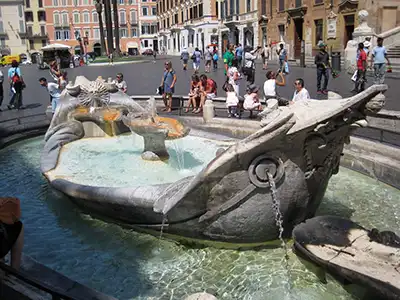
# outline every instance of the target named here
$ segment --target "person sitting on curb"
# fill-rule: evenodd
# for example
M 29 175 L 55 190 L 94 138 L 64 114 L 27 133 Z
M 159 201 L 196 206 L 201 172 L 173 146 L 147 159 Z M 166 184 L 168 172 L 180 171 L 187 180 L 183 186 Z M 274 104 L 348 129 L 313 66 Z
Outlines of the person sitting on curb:
M 185 112 L 189 112 L 190 108 L 193 107 L 193 108 L 192 112 L 195 113 L 198 109 L 200 104 L 201 98 L 200 90 L 201 88 L 201 83 L 198 75 L 194 74 L 191 79 L 190 89 L 189 94 L 188 106 L 185 110 Z
M 116 78 L 113 82 L 117 86 L 118 90 L 124 93 L 128 92 L 127 91 L 127 85 L 126 81 L 124 81 L 122 73 L 117 73 Z
M 277 75 L 274 71 L 269 71 L 265 74 L 267 79 L 264 83 L 263 87 L 265 100 L 266 101 L 270 99 L 277 99 L 280 106 L 284 106 L 288 105 L 289 101 L 286 99 L 279 96 L 278 95 L 276 90 L 276 86 L 284 86 L 286 85 L 286 81 L 284 76 L 282 72 L 277 73 L 280 80 L 277 80 Z
M 259 87 L 254 84 L 250 84 L 247 89 L 247 93 L 245 96 L 244 102 L 243 106 L 245 110 L 249 110 L 250 112 L 250 118 L 254 117 L 253 116 L 253 110 L 263 111 L 262 110 L 262 106 L 259 99 L 258 94 Z
M 299 79 L 296 79 L 294 84 L 295 86 L 295 91 L 291 102 L 290 103 L 290 104 L 294 104 L 295 102 L 302 101 L 310 99 L 310 95 L 306 88 L 304 88 L 304 80 L 301 78 L 297 78 Z
M 19 198 L 7 197 L 0 197 L 0 243 L 0 258 L 4 258 L 7 254 L 7 253 L 11 251 L 11 267 L 17 270 L 20 268 L 24 239 L 24 230 L 22 222 L 20 220 L 21 215 L 20 202 Z
M 194 112 L 199 114 L 202 110 L 206 100 L 211 100 L 215 98 L 216 96 L 217 91 L 217 87 L 215 82 L 213 79 L 209 78 L 204 74 L 203 73 L 200 77 L 201 87 L 201 93 L 200 91 L 201 96 L 200 107 Z

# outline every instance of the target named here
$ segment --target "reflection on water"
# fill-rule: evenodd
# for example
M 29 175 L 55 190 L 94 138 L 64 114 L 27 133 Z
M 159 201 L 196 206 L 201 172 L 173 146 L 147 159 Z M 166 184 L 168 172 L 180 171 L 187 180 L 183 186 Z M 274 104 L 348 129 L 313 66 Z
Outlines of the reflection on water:
M 24 251 L 39 261 L 71 278 L 98 290 L 121 299 L 181 299 L 186 295 L 205 290 L 217 295 L 219 299 L 274 300 L 284 300 L 286 272 L 282 265 L 283 249 L 274 249 L 242 252 L 209 248 L 197 249 L 187 248 L 172 242 L 124 229 L 116 225 L 105 223 L 83 214 L 64 196 L 52 190 L 40 173 L 39 166 L 40 153 L 43 146 L 42 139 L 38 138 L 17 144 L 0 151 L 0 163 L 2 170 L 0 177 L 0 195 L 18 196 L 22 200 L 23 221 L 26 227 L 25 246 Z M 399 194 L 397 190 L 354 172 L 342 168 L 339 175 L 332 177 L 326 196 L 319 210 L 319 214 L 332 214 L 349 217 L 367 227 L 375 226 L 381 229 L 399 230 L 400 226 L 398 217 L 400 212 Z M 332 280 L 325 285 L 321 284 L 315 275 L 306 269 L 300 261 L 289 250 L 290 283 L 292 288 L 289 299 L 320 300 L 339 300 L 352 299 L 342 287 Z

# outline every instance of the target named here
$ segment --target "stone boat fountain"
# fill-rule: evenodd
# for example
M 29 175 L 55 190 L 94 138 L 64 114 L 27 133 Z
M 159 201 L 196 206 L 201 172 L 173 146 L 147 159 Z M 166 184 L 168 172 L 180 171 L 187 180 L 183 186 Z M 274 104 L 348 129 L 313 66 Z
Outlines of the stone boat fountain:
M 350 141 L 349 137 L 353 130 L 366 124 L 365 115 L 378 112 L 384 104 L 381 97 L 375 97 L 388 89 L 386 85 L 376 85 L 351 98 L 328 101 L 311 100 L 280 108 L 270 105 L 264 110 L 258 129 L 244 139 L 237 139 L 207 163 L 203 169 L 193 176 L 188 176 L 169 184 L 152 184 L 118 187 L 86 185 L 56 174 L 60 156 L 67 144 L 83 138 L 96 139 L 133 132 L 143 136 L 145 145 L 142 158 L 148 161 L 148 168 L 156 169 L 169 155 L 164 140 L 186 137 L 189 133 L 188 126 L 176 120 L 157 116 L 152 101 L 146 109 L 118 90 L 113 84 L 98 80 L 92 82 L 79 75 L 74 84 L 70 83 L 64 93 L 46 135 L 41 161 L 41 170 L 54 188 L 70 196 L 73 201 L 85 210 L 96 215 L 143 230 L 160 230 L 172 236 L 247 245 L 255 245 L 277 239 L 279 235 L 273 199 L 279 199 L 278 207 L 282 215 L 282 225 L 288 235 L 293 227 L 314 215 L 323 197 L 330 177 L 337 173 L 344 144 Z M 246 124 L 238 120 L 231 122 L 231 129 Z M 213 123 L 223 124 L 220 120 L 214 118 Z M 275 186 L 276 190 L 272 196 L 271 186 Z M 205 137 L 210 133 L 202 132 Z

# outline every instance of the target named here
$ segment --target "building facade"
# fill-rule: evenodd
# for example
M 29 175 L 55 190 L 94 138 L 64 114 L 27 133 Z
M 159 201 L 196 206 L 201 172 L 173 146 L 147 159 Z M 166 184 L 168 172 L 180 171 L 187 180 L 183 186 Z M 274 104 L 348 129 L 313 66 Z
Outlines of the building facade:
M 219 38 L 218 3 L 214 0 L 205 0 L 201 1 L 195 0 L 186 1 L 170 0 L 159 0 L 157 4 L 159 33 L 159 46 L 161 51 L 170 55 L 179 55 L 184 47 L 191 53 L 196 48 L 204 52 L 208 45 L 213 44 L 218 44 Z
M 43 0 L 25 0 L 24 3 L 25 16 L 26 28 L 26 40 L 27 38 L 29 52 L 31 55 L 38 52 L 41 48 L 47 44 L 49 40 L 47 33 L 46 26 L 46 14 L 44 6 Z
M 318 46 L 319 41 L 324 41 L 327 45 L 329 50 L 343 53 L 348 41 L 351 40 L 354 29 L 357 25 L 357 16 L 359 0 L 332 0 L 328 1 L 320 0 L 280 0 L 272 1 L 260 0 L 259 20 L 260 28 L 260 39 L 263 45 L 270 44 L 274 47 L 280 43 L 284 43 L 288 53 L 289 59 L 299 59 L 301 55 L 303 41 L 304 45 L 304 49 L 306 57 L 311 57 L 315 55 L 318 50 Z
M 0 47 L 1 55 L 13 55 L 26 54 L 28 50 L 26 39 L 26 27 L 24 17 L 24 4 L 22 0 L 0 0 Z
M 383 33 L 396 27 L 400 26 L 400 0 L 381 0 L 377 1 L 373 0 L 365 0 L 359 2 L 358 7 L 361 11 L 361 9 L 367 10 L 369 14 L 368 21 L 368 25 L 374 29 L 377 34 Z
M 139 19 L 140 37 L 140 45 L 142 52 L 147 49 L 157 50 L 157 52 L 159 48 L 158 43 L 158 39 L 157 32 L 158 34 L 157 13 L 157 0 L 139 0 L 139 9 L 140 15 Z
M 99 23 L 94 0 L 43 0 L 47 17 L 47 23 L 46 25 L 50 43 L 60 43 L 71 46 L 74 54 L 80 54 L 81 51 L 79 43 L 75 37 L 75 32 L 78 32 L 82 38 L 87 39 L 88 43 L 85 47 L 85 52 L 95 52 L 100 56 L 101 48 Z M 138 14 L 140 5 L 134 0 L 118 0 L 120 47 L 121 51 L 133 54 L 140 52 L 139 28 L 139 21 Z M 104 12 L 104 7 L 102 15 L 103 15 L 104 31 L 106 36 Z M 112 19 L 114 19 L 113 11 L 111 13 Z

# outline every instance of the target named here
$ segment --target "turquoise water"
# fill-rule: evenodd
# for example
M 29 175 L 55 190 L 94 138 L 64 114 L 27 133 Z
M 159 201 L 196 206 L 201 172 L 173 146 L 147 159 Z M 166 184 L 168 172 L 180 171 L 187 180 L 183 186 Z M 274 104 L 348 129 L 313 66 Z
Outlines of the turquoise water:
M 40 153 L 43 147 L 42 137 L 15 144 L 0 151 L 0 195 L 18 196 L 22 202 L 22 216 L 26 231 L 24 251 L 40 262 L 62 273 L 71 278 L 98 290 L 121 299 L 181 299 L 186 295 L 205 290 L 217 295 L 218 299 L 275 300 L 289 299 L 320 300 L 354 299 L 338 284 L 331 279 L 326 286 L 321 284 L 314 274 L 307 270 L 299 260 L 291 252 L 289 261 L 291 290 L 288 297 L 284 297 L 287 277 L 282 261 L 283 255 L 282 249 L 242 252 L 210 248 L 196 249 L 187 248 L 172 242 L 141 234 L 102 222 L 82 213 L 66 198 L 50 189 L 39 168 Z M 355 172 L 342 168 L 340 173 L 332 178 L 319 214 L 332 214 L 349 217 L 367 227 L 373 226 L 382 229 L 399 230 L 399 191 Z
M 200 137 L 188 136 L 178 140 L 166 141 L 166 145 L 170 158 L 166 161 L 147 161 L 140 158 L 143 151 L 143 138 L 135 134 L 110 138 L 88 139 L 82 139 L 66 145 L 61 153 L 57 168 L 51 173 L 55 176 L 61 176 L 77 183 L 95 186 L 111 186 L 115 187 L 140 186 L 175 182 L 183 178 L 198 174 L 216 155 L 217 149 L 226 144 L 216 141 L 208 140 Z

